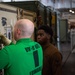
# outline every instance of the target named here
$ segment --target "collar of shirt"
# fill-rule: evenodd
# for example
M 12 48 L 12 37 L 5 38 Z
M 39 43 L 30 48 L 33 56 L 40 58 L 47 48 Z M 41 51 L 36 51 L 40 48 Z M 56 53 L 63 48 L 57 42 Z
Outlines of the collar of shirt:
M 31 38 L 21 38 L 23 39 L 19 39 L 16 43 L 16 44 L 21 42 L 28 43 L 33 40 L 29 39 Z

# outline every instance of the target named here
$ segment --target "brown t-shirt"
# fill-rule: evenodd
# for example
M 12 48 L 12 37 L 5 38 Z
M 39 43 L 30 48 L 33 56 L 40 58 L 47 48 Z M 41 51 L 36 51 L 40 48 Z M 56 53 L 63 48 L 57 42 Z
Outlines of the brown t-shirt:
M 43 71 L 42 75 L 62 75 L 62 68 L 61 70 L 62 66 L 62 55 L 61 54 L 55 46 L 51 44 L 46 45 L 43 49 L 44 57 L 43 69 Z

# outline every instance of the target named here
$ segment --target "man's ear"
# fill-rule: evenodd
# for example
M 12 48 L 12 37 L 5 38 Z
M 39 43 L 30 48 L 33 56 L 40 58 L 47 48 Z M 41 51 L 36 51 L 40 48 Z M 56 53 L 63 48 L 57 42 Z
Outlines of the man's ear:
M 21 30 L 19 29 L 17 29 L 18 36 L 19 35 L 21 34 Z

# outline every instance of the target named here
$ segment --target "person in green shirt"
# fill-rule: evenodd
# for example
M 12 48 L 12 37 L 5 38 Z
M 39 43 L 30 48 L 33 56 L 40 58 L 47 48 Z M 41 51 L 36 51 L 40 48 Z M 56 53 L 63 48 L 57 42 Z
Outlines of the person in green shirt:
M 14 27 L 14 31 L 13 32 L 15 41 L 16 39 L 16 44 L 12 44 L 11 41 L 2 35 L 0 35 L 1 39 L 4 43 L 6 46 L 1 50 L 0 51 L 0 69 L 4 69 L 4 75 L 41 75 L 43 62 L 43 56 L 42 47 L 38 43 L 33 41 L 33 40 L 30 39 L 34 31 L 34 26 L 33 22 L 29 21 L 31 20 L 25 19 L 21 19 L 17 21 Z

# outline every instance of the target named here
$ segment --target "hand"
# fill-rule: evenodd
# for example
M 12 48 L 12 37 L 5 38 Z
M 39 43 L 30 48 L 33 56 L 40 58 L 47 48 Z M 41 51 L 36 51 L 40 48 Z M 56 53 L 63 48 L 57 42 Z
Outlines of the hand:
M 6 46 L 10 44 L 11 42 L 11 40 L 10 40 L 3 35 L 1 33 L 0 35 L 2 43 Z

